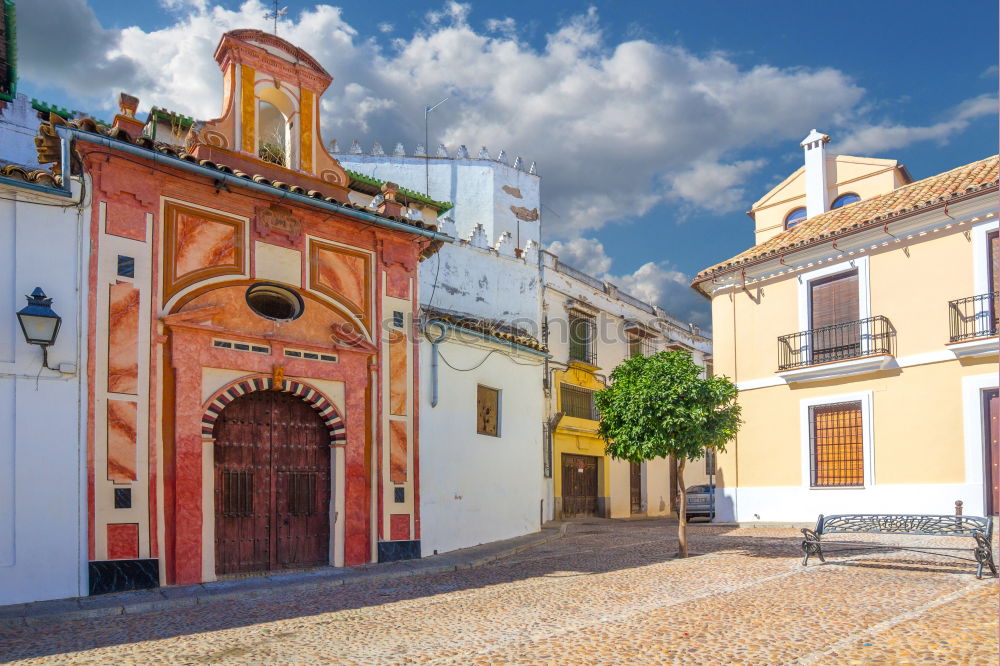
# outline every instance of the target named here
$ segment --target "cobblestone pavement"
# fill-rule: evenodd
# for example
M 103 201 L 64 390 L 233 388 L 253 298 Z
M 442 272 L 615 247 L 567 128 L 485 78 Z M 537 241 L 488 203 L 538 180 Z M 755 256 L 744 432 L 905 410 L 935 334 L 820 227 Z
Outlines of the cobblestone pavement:
M 24 660 L 28 663 L 433 663 L 456 664 L 539 663 L 711 663 L 812 664 L 907 663 L 998 664 L 998 586 L 995 579 L 975 580 L 973 564 L 922 554 L 876 551 L 801 567 L 798 530 L 693 525 L 690 530 L 691 559 L 674 559 L 676 523 L 667 520 L 587 521 L 572 523 L 565 537 L 486 566 L 441 574 L 305 591 L 259 599 L 220 602 L 191 608 L 0 630 L 0 660 Z

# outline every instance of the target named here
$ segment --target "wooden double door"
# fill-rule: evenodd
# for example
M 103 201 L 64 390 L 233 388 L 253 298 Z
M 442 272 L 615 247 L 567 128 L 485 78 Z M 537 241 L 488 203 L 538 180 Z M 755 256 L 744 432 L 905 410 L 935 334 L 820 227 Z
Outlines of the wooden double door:
M 598 515 L 598 457 L 570 454 L 562 454 L 562 511 L 564 516 Z
M 328 430 L 319 416 L 309 405 L 292 395 L 274 391 L 262 391 L 243 395 L 226 406 L 215 424 L 215 554 L 217 575 L 325 565 L 329 563 L 330 511 L 330 451 Z

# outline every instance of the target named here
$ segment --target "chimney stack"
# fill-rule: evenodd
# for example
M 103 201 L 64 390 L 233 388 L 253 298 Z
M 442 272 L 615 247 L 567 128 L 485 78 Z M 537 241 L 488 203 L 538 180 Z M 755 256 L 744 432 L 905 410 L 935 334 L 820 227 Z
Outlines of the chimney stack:
M 810 133 L 800 144 L 804 150 L 805 175 L 806 183 L 806 200 L 807 218 L 811 218 L 829 210 L 829 195 L 827 183 L 826 145 L 829 141 L 829 136 L 821 133 L 814 128 Z

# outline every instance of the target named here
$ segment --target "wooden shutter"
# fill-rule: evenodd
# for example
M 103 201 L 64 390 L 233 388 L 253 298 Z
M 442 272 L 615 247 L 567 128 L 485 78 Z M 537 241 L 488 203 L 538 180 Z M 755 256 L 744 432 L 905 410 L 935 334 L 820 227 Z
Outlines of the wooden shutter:
M 811 311 L 811 324 L 810 328 L 814 329 L 859 320 L 858 279 L 857 271 L 850 272 L 816 280 L 810 282 Z
M 477 433 L 487 435 L 498 436 L 499 414 L 499 391 L 480 385 L 477 388 Z
M 861 354 L 859 326 L 836 326 L 859 320 L 858 283 L 857 270 L 810 282 L 812 345 L 812 362 L 819 363 L 854 358 Z

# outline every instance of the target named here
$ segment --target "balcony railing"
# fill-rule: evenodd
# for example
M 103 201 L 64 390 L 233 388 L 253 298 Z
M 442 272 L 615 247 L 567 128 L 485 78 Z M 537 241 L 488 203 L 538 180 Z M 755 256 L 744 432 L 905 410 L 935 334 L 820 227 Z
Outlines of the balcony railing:
M 998 299 L 999 291 L 955 300 L 949 302 L 950 342 L 959 342 L 978 338 L 996 336 L 998 332 L 998 313 L 1000 309 Z
M 875 355 L 894 355 L 896 331 L 886 317 L 880 315 L 856 321 L 848 322 L 790 334 L 778 338 L 779 358 L 779 370 L 784 370 L 824 363 L 847 360 Z

